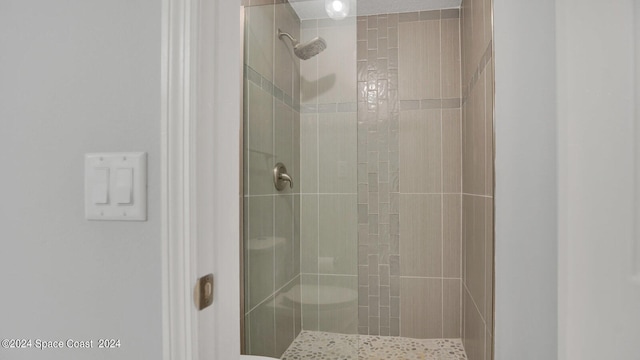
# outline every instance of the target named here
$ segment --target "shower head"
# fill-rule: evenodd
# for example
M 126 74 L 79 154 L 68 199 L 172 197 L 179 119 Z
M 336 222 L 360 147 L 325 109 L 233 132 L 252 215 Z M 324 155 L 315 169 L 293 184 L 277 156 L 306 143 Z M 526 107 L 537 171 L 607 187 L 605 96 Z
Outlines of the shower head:
M 284 36 L 287 37 L 291 40 L 293 47 L 294 52 L 296 56 L 303 60 L 307 60 L 317 55 L 321 52 L 327 48 L 326 41 L 320 37 L 317 37 L 310 41 L 305 43 L 301 44 L 294 38 L 290 34 L 283 32 L 278 28 L 278 38 L 282 40 Z

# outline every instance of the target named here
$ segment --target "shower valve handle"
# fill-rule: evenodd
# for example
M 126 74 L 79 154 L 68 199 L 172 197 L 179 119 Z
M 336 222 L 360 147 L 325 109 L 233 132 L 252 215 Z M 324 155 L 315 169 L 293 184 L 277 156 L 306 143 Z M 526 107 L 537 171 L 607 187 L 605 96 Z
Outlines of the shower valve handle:
M 281 163 L 277 163 L 273 170 L 273 179 L 275 187 L 279 191 L 283 191 L 286 186 L 286 182 L 290 183 L 289 184 L 290 188 L 293 188 L 294 185 L 293 180 L 290 175 L 287 174 L 287 170 L 284 164 Z
M 280 174 L 280 179 L 284 181 L 289 182 L 290 188 L 293 188 L 293 181 L 291 177 L 287 174 Z

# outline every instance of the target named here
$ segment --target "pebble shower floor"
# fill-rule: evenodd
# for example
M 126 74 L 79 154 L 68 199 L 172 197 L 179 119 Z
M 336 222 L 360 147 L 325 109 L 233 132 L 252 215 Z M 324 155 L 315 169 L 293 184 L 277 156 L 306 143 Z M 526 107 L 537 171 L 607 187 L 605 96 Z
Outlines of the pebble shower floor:
M 301 360 L 305 359 L 322 360 L 344 360 L 349 359 L 360 360 L 468 360 L 461 339 L 416 339 L 397 337 L 362 335 L 350 335 L 322 332 L 302 331 L 283 355 L 281 360 Z

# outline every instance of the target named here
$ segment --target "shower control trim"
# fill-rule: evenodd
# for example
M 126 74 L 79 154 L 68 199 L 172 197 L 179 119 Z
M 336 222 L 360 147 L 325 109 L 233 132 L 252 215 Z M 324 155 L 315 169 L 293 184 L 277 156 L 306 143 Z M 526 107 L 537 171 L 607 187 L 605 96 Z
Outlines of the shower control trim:
M 287 170 L 284 164 L 278 162 L 273 169 L 273 179 L 275 187 L 278 191 L 282 191 L 286 188 L 286 184 L 288 181 L 290 189 L 294 187 L 293 179 L 287 174 Z

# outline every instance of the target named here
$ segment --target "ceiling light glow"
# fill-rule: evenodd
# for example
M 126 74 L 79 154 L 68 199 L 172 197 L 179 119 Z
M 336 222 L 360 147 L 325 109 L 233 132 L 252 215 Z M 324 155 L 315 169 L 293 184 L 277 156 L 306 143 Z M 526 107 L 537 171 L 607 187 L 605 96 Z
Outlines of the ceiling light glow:
M 350 0 L 325 0 L 325 9 L 328 16 L 335 20 L 340 20 L 345 18 L 349 13 Z

